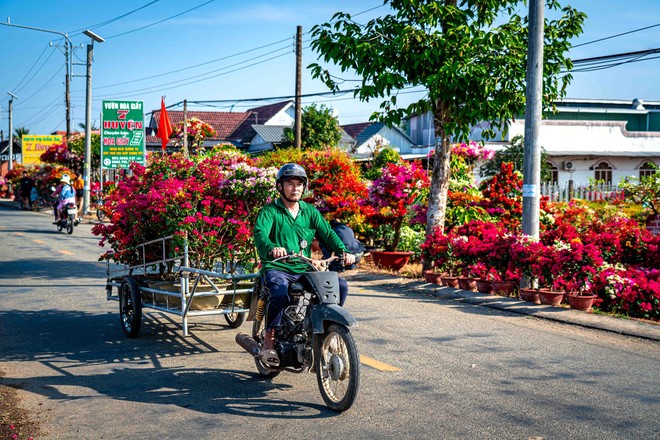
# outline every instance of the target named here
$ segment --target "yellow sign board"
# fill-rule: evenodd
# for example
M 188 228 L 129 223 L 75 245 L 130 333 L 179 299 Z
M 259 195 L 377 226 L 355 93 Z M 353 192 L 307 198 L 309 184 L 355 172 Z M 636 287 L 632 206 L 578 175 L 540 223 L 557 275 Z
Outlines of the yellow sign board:
M 40 157 L 50 146 L 62 143 L 62 135 L 22 135 L 22 161 L 23 165 L 32 165 L 41 164 Z

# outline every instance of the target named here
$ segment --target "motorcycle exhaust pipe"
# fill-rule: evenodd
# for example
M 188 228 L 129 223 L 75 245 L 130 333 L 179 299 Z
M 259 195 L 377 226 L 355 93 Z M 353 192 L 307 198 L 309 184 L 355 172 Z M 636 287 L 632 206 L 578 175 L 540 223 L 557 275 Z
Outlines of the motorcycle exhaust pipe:
M 235 338 L 236 343 L 249 353 L 255 357 L 259 356 L 261 349 L 261 347 L 258 342 L 248 335 L 244 333 L 238 333 Z

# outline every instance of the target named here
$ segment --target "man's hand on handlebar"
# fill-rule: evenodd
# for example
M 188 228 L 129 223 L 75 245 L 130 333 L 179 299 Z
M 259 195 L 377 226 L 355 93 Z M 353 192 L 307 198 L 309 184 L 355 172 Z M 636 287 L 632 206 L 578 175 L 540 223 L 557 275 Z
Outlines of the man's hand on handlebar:
M 348 253 L 344 253 L 343 256 L 343 265 L 345 266 L 349 266 L 355 263 L 356 259 L 356 257 L 354 254 Z
M 276 258 L 280 258 L 288 255 L 288 253 L 286 249 L 281 247 L 276 247 L 271 250 L 270 254 L 274 259 Z

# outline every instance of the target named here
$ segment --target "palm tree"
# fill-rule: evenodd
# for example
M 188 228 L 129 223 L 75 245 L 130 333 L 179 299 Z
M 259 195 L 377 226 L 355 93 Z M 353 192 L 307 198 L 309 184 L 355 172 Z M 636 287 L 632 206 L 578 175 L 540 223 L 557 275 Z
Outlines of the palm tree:
M 91 125 L 91 131 L 96 131 L 100 129 L 98 128 L 100 127 L 96 126 L 96 121 L 93 121 Z M 83 122 L 82 122 L 77 125 L 84 131 L 86 130 L 86 124 Z
M 22 136 L 25 135 L 29 134 L 29 129 L 24 126 L 19 126 L 21 127 L 17 127 L 14 131 L 14 135 L 18 140 L 19 144 L 22 145 Z

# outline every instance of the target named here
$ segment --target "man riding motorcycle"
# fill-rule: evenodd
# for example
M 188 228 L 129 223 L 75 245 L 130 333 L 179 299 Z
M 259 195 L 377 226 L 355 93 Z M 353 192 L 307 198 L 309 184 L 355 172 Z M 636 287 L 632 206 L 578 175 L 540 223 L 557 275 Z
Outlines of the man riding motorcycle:
M 262 208 L 257 218 L 254 229 L 254 239 L 262 265 L 261 274 L 264 284 L 270 295 L 264 343 L 260 356 L 263 363 L 274 367 L 279 365 L 279 359 L 275 347 L 275 332 L 281 321 L 283 311 L 288 304 L 288 284 L 298 281 L 308 269 L 303 262 L 272 261 L 285 256 L 291 251 L 302 252 L 307 257 L 311 257 L 311 242 L 316 237 L 329 249 L 339 255 L 344 253 L 344 264 L 349 265 L 355 263 L 355 256 L 350 254 L 341 240 L 315 207 L 301 200 L 308 183 L 307 175 L 303 167 L 297 164 L 290 163 L 281 167 L 276 176 L 276 184 L 280 197 Z M 340 296 L 345 298 L 348 288 L 346 281 L 340 278 Z
M 62 211 L 63 207 L 66 207 L 69 203 L 73 203 L 75 206 L 75 191 L 70 182 L 70 178 L 68 174 L 63 174 L 60 180 L 60 184 L 51 195 L 57 198 L 57 204 L 54 210 L 55 218 L 55 222 L 52 224 L 57 224 L 62 218 Z

